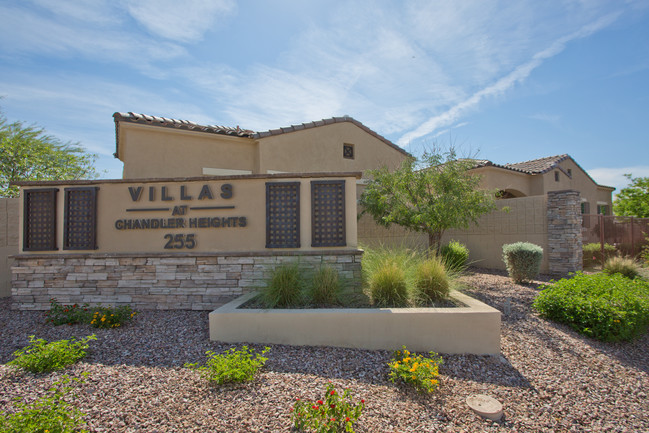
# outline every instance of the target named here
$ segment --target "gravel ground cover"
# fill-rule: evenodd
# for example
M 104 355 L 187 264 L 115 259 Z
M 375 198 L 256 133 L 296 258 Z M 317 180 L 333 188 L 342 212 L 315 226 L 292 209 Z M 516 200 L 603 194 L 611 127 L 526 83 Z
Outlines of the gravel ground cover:
M 142 311 L 132 323 L 122 328 L 102 330 L 83 325 L 53 327 L 44 323 L 42 312 L 12 312 L 8 298 L 0 301 L 0 408 L 10 409 L 16 396 L 33 399 L 44 394 L 49 385 L 65 374 L 80 377 L 83 371 L 90 374 L 79 387 L 73 404 L 83 410 L 90 432 L 272 432 L 291 431 L 290 410 L 295 398 L 314 399 L 321 398 L 329 380 L 338 388 L 349 387 L 356 399 L 364 398 L 367 406 L 355 427 L 357 432 L 385 432 L 578 431 L 649 432 L 649 339 L 647 335 L 631 343 L 600 343 L 580 336 L 564 326 L 545 321 L 532 313 L 530 306 L 542 281 L 527 285 L 517 285 L 501 274 L 476 269 L 463 280 L 468 286 L 464 292 L 503 311 L 502 356 L 445 355 L 440 378 L 441 386 L 434 394 L 425 396 L 387 381 L 390 352 L 333 348 L 272 345 L 266 366 L 255 382 L 244 386 L 210 388 L 195 372 L 182 367 L 185 362 L 203 361 L 205 350 L 223 351 L 232 346 L 208 341 L 208 312 Z M 62 372 L 40 375 L 22 373 L 5 365 L 15 350 L 26 345 L 30 334 L 50 340 L 91 335 L 98 335 L 87 358 Z M 481 419 L 469 409 L 464 400 L 471 394 L 487 394 L 503 402 L 505 417 L 497 422 Z M 250 345 L 261 351 L 262 345 Z

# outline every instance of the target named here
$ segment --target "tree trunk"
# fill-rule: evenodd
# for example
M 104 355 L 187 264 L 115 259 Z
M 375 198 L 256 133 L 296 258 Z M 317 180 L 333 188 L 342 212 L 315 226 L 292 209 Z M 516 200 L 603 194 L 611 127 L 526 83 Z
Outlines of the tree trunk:
M 441 246 L 441 240 L 442 234 L 441 230 L 436 232 L 430 232 L 428 233 L 429 243 L 429 252 L 439 255 Z

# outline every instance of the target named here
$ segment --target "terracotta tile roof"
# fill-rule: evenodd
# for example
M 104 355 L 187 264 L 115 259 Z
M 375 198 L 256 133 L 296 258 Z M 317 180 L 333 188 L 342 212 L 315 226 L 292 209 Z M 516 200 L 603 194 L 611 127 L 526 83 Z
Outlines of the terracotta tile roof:
M 543 174 L 557 167 L 559 163 L 571 157 L 566 154 L 547 157 L 516 163 L 508 163 L 503 165 L 494 163 L 488 160 L 475 160 L 475 168 L 490 166 L 501 168 L 533 175 L 536 174 Z
M 488 160 L 475 160 L 475 166 L 472 168 L 477 168 L 491 166 L 519 172 L 532 175 L 544 174 L 554 169 L 558 169 L 571 178 L 571 175 L 558 164 L 567 159 L 569 159 L 586 174 L 586 176 L 592 180 L 594 184 L 600 187 L 613 190 L 616 188 L 598 184 L 569 154 L 564 154 L 560 155 L 552 156 L 516 163 L 508 163 L 503 165 L 494 163 Z
M 121 121 L 180 129 L 203 132 L 225 135 L 244 137 L 252 138 L 255 132 L 250 130 L 242 129 L 238 126 L 236 128 L 214 125 L 202 125 L 186 120 L 181 120 L 170 118 L 160 117 L 130 112 L 126 113 L 117 112 L 113 114 L 116 123 Z
M 567 154 L 563 154 L 561 155 L 551 156 L 527 161 L 516 163 L 505 164 L 505 167 L 531 174 L 543 174 L 557 167 L 559 163 L 571 157 Z
M 411 155 L 403 149 L 367 127 L 360 122 L 348 116 L 330 118 L 261 132 L 257 132 L 245 129 L 213 125 L 200 125 L 191 121 L 146 115 L 131 112 L 125 113 L 117 112 L 113 114 L 117 130 L 119 122 L 127 122 L 195 131 L 202 132 L 256 139 L 298 131 L 337 123 L 348 122 L 352 123 L 383 142 L 404 154 Z M 117 151 L 114 156 L 118 157 L 119 149 L 119 143 L 117 143 Z

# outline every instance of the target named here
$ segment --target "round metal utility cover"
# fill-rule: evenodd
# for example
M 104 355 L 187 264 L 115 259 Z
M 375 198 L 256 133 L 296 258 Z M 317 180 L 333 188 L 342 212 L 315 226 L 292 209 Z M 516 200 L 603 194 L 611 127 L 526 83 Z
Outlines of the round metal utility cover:
M 483 417 L 495 421 L 499 421 L 503 414 L 502 405 L 499 401 L 489 396 L 479 394 L 467 397 L 466 401 L 470 408 L 479 415 Z

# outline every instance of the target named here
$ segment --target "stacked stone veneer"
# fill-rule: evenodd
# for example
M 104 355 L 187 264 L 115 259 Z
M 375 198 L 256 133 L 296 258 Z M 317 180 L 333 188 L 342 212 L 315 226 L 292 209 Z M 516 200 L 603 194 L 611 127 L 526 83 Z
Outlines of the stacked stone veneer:
M 50 308 L 50 299 L 54 298 L 61 303 L 128 305 L 137 310 L 156 309 L 212 310 L 243 294 L 266 285 L 272 271 L 278 264 L 296 261 L 304 270 L 312 270 L 324 264 L 334 267 L 352 290 L 360 290 L 362 250 L 341 250 L 324 252 L 244 253 L 181 256 L 165 254 L 148 255 L 91 255 L 17 255 L 12 270 L 13 309 L 34 310 L 45 310 Z
M 565 274 L 582 270 L 583 266 L 581 201 L 579 192 L 571 190 L 548 192 L 547 212 L 548 228 L 548 258 L 550 271 L 559 274 Z

